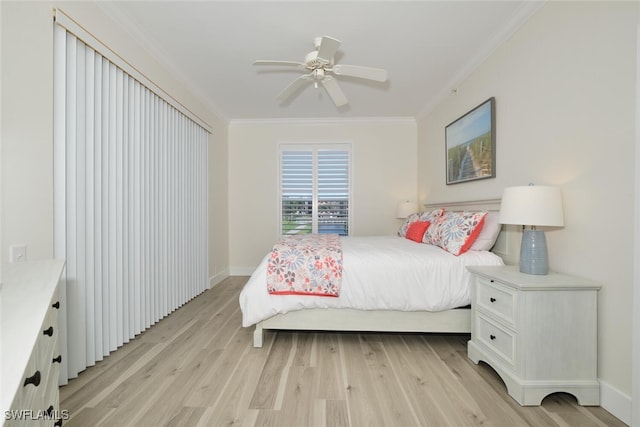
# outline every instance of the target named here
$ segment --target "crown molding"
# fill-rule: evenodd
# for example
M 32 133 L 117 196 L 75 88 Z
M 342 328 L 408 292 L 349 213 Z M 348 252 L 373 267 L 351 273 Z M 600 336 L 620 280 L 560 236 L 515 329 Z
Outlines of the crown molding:
M 289 118 L 267 119 L 233 119 L 229 121 L 229 127 L 256 126 L 324 126 L 347 125 L 355 124 L 376 125 L 416 125 L 416 119 L 413 117 L 357 117 L 353 118 Z
M 458 86 L 486 61 L 488 57 L 492 54 L 511 37 L 534 15 L 544 6 L 546 0 L 535 0 L 537 1 L 524 2 L 520 8 L 515 12 L 508 24 L 503 27 L 497 29 L 492 38 L 472 57 L 467 62 L 459 71 L 453 75 L 448 84 L 444 85 L 439 92 L 435 94 L 423 108 L 416 114 L 416 118 L 419 120 L 425 117 L 429 114 L 447 97 L 452 93 L 456 93 Z

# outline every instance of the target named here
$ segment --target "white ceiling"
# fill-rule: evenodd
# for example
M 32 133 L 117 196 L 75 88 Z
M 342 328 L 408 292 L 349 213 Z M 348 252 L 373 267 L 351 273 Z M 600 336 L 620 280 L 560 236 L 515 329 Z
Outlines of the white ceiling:
M 447 94 L 475 67 L 541 6 L 541 1 L 295 1 L 264 1 L 115 1 L 99 3 L 106 12 L 117 21 L 163 64 L 171 70 L 211 108 L 226 119 L 247 119 L 391 117 L 415 117 L 427 111 Z M 313 38 L 327 34 L 342 41 L 335 63 L 366 66 L 387 69 L 389 78 L 385 84 L 346 77 L 337 78 L 350 104 L 337 108 L 323 89 L 310 85 L 284 104 L 275 99 L 276 95 L 304 71 L 297 68 L 253 66 L 255 59 L 277 59 L 303 62 L 305 54 L 314 49 Z

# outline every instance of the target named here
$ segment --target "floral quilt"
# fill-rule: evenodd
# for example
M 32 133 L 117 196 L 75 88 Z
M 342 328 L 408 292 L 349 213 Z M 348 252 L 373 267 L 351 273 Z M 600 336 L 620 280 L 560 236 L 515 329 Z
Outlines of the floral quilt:
M 343 261 L 340 237 L 336 234 L 305 234 L 286 237 L 275 244 L 269 256 L 267 268 L 267 289 L 270 294 L 287 295 L 310 295 L 338 297 L 340 293 Z

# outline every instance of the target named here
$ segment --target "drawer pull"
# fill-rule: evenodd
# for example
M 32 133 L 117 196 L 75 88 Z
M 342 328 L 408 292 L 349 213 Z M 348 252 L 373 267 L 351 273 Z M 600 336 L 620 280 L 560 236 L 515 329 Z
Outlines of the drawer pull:
M 61 363 L 62 359 L 61 355 L 58 355 L 58 356 L 52 359 L 52 363 Z
M 496 336 L 492 334 L 491 333 L 490 338 L 491 340 L 495 340 L 496 338 Z
M 40 383 L 41 379 L 41 375 L 39 370 L 37 371 L 36 371 L 34 375 L 26 378 L 23 386 L 25 386 L 25 387 L 29 384 L 31 384 L 37 387 Z
M 61 427 L 63 423 L 62 419 L 58 419 L 54 424 L 54 427 Z
M 52 303 L 52 307 L 56 309 L 59 309 L 60 305 L 59 301 L 56 301 L 53 305 Z
M 489 299 L 491 303 L 497 302 L 496 301 L 496 299 L 492 297 L 489 298 L 491 299 Z
M 43 334 L 46 335 L 50 336 L 50 338 L 53 334 L 53 328 L 51 325 L 49 328 L 43 331 Z

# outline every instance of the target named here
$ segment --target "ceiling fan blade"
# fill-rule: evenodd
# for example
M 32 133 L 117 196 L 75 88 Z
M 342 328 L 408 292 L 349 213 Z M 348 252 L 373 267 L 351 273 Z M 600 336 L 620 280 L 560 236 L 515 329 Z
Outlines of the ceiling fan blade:
M 342 65 L 338 64 L 333 66 L 332 70 L 334 74 L 338 75 L 354 77 L 383 82 L 387 81 L 387 71 L 383 69 L 359 66 L 349 65 Z
M 339 86 L 336 80 L 330 76 L 326 76 L 321 82 L 324 87 L 336 106 L 341 106 L 347 104 L 348 100 Z
M 317 57 L 320 59 L 327 61 L 325 62 L 330 62 L 334 56 L 337 50 L 341 43 L 342 42 L 338 40 L 327 36 L 323 36 L 321 40 L 320 44 L 318 48 L 318 53 Z
M 310 74 L 306 74 L 299 77 L 290 84 L 282 91 L 277 95 L 276 99 L 283 101 L 290 97 L 308 83 L 308 81 L 313 80 Z
M 258 60 L 254 61 L 253 65 L 269 65 L 290 66 L 305 67 L 305 64 L 303 63 L 292 61 L 269 60 L 268 60 Z

